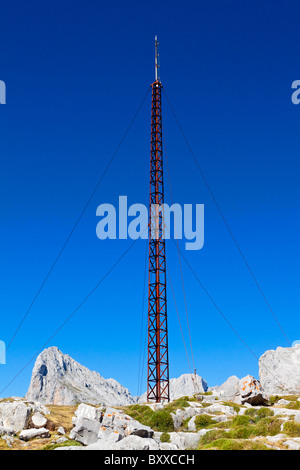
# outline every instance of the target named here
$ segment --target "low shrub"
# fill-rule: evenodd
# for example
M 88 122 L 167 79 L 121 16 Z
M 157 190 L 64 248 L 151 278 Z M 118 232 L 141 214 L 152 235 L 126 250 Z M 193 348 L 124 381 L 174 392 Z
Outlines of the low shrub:
M 196 429 L 197 431 L 201 429 L 207 428 L 211 425 L 215 424 L 216 422 L 212 417 L 206 414 L 204 414 L 196 416 L 194 423 L 195 422 Z
M 169 433 L 165 432 L 163 432 L 160 438 L 161 442 L 169 443 L 171 439 L 171 437 Z
M 284 423 L 283 431 L 290 437 L 300 437 L 300 422 L 299 424 L 294 422 L 295 421 L 288 421 Z

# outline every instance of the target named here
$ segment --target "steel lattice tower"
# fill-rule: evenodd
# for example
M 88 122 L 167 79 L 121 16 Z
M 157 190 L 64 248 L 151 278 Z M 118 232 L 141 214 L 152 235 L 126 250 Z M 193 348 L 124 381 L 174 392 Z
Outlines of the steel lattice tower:
M 155 41 L 155 81 L 152 85 L 151 139 L 150 172 L 150 200 L 149 233 L 149 283 L 148 306 L 148 376 L 147 399 L 159 402 L 170 399 L 169 386 L 168 332 L 167 321 L 166 267 L 165 240 L 163 236 L 163 213 L 159 208 L 164 202 L 163 165 L 162 132 L 162 118 L 161 95 L 162 85 L 159 76 L 159 64 L 158 43 L 156 36 Z

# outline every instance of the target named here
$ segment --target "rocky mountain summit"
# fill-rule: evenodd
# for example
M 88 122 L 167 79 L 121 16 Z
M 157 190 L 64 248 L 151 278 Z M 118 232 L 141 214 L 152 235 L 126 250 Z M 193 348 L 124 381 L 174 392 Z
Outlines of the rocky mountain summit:
M 135 403 L 135 399 L 133 398 L 128 390 L 113 379 L 104 379 L 99 373 L 90 371 L 89 369 L 81 365 L 69 356 L 64 354 L 56 347 L 50 347 L 42 352 L 38 357 L 34 366 L 30 385 L 26 396 L 27 400 L 34 402 L 39 402 L 44 404 L 67 405 L 74 405 L 80 403 L 85 403 L 101 405 L 122 406 Z

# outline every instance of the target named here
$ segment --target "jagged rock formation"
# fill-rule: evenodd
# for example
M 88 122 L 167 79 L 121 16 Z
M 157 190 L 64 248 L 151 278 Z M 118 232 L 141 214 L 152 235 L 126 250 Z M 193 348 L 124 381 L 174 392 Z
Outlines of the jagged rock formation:
M 214 395 L 219 397 L 224 400 L 230 401 L 234 401 L 235 403 L 242 404 L 248 403 L 254 406 L 261 405 L 266 405 L 268 401 L 268 397 L 263 390 L 261 385 L 259 381 L 252 376 L 249 375 L 241 379 L 234 376 L 229 377 L 220 387 L 212 387 L 210 390 Z
M 199 393 L 205 393 L 208 389 L 207 384 L 202 377 L 194 374 L 184 374 L 177 378 L 170 379 L 170 399 L 173 400 L 179 398 L 183 396 L 192 396 Z M 139 399 L 139 403 L 143 403 L 147 402 L 147 393 L 144 393 Z
M 104 379 L 100 374 L 91 371 L 78 363 L 69 356 L 64 354 L 56 347 L 50 347 L 42 352 L 38 357 L 34 366 L 30 385 L 26 397 L 29 400 L 46 404 L 65 405 L 72 405 L 80 403 L 87 403 L 97 405 L 105 405 L 122 406 L 132 404 L 135 402 L 134 398 L 130 395 L 129 391 L 113 379 Z
M 259 373 L 261 384 L 265 392 L 272 395 L 277 394 L 300 393 L 300 345 L 297 344 L 293 347 L 287 348 L 279 347 L 275 350 L 266 351 L 261 357 L 259 361 Z

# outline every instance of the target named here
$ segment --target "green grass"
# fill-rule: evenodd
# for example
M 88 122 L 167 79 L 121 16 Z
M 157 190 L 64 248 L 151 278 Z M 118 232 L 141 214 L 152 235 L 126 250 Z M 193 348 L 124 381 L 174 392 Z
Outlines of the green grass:
M 271 450 L 262 444 L 257 442 L 249 441 L 241 439 L 242 440 L 234 440 L 221 438 L 214 441 L 209 444 L 203 446 L 197 447 L 201 450 L 209 449 L 228 450 Z
M 140 423 L 150 427 L 155 431 L 164 432 L 170 432 L 174 431 L 174 425 L 172 417 L 170 411 L 165 408 L 161 410 L 154 411 L 149 407 L 145 405 L 133 405 L 126 408 L 126 413 L 133 418 L 140 422 Z
M 216 424 L 216 422 L 212 417 L 207 415 L 208 414 L 201 414 L 203 415 L 196 416 L 195 421 L 196 430 L 199 431 L 200 429 L 204 429 L 215 424 Z
M 160 438 L 161 442 L 169 443 L 171 439 L 171 437 L 169 433 L 165 432 L 163 432 Z
M 222 439 L 227 437 L 227 432 L 223 430 L 221 430 L 217 429 L 219 430 L 214 430 L 210 431 L 200 438 L 198 449 L 200 449 L 204 446 L 209 444 L 219 439 Z
M 294 422 L 295 421 L 288 421 L 284 423 L 284 428 L 283 426 L 284 433 L 285 433 L 290 437 L 300 437 L 300 422 L 299 424 Z
M 284 405 L 284 408 L 298 410 L 300 410 L 300 403 L 298 400 L 298 396 L 292 395 L 283 396 L 279 396 L 275 395 L 270 397 L 270 402 L 272 405 L 277 404 L 278 401 L 282 399 L 284 399 L 290 402 L 288 405 Z
M 238 413 L 242 407 L 243 406 L 230 402 L 222 402 L 223 405 L 232 407 L 236 413 Z
M 255 421 L 259 421 L 261 419 L 268 417 L 273 417 L 274 415 L 274 413 L 272 409 L 265 407 L 263 407 L 259 409 L 253 408 L 247 409 L 244 414 L 244 416 L 252 417 Z
M 191 399 L 187 396 L 185 396 L 175 400 L 164 407 L 164 410 L 166 410 L 169 412 L 176 412 L 177 409 L 181 409 L 182 410 L 185 408 L 190 406 L 188 402 L 193 401 L 195 401 L 195 399 Z
M 50 444 L 49 444 L 45 446 L 42 450 L 54 450 L 57 448 L 61 447 L 76 446 L 81 446 L 81 444 L 76 441 L 70 440 L 68 440 L 62 443 Z
M 226 440 L 225 447 L 229 447 L 229 442 L 232 441 L 234 449 L 241 442 L 244 447 L 244 441 L 253 438 L 261 436 L 264 437 L 278 435 L 281 431 L 282 420 L 277 417 L 272 416 L 271 410 L 261 409 L 262 411 L 253 409 L 249 409 L 249 413 L 245 415 L 239 415 L 226 422 L 213 425 L 214 429 L 202 436 L 199 443 L 199 447 L 201 449 L 218 447 L 215 441 Z M 297 435 L 298 430 L 300 436 L 300 424 L 299 426 L 299 431 L 297 426 L 291 426 L 289 429 L 290 435 Z M 208 427 L 213 427 L 210 424 Z M 296 423 L 290 422 L 294 425 Z

